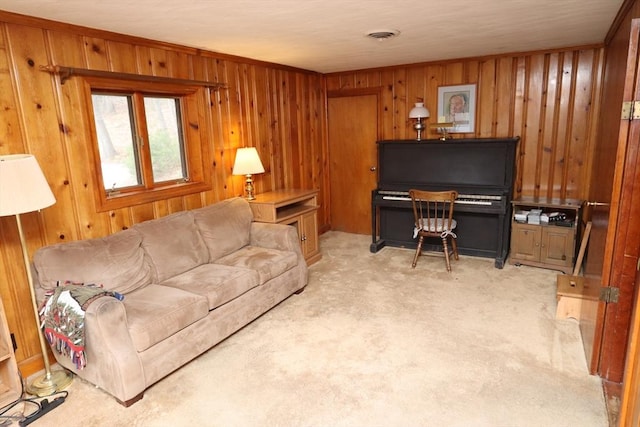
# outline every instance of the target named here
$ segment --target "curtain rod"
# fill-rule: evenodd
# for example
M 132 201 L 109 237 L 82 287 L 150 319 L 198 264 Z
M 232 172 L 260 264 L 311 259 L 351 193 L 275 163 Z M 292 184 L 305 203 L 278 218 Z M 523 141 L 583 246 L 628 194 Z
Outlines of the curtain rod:
M 203 81 L 197 80 L 182 79 L 126 73 L 87 69 L 63 66 L 59 65 L 44 65 L 40 67 L 41 71 L 45 71 L 52 74 L 56 74 L 60 76 L 61 84 L 63 84 L 70 78 L 74 76 L 85 76 L 118 79 L 147 82 L 167 83 L 187 85 L 194 85 L 206 87 L 215 90 L 226 89 L 226 84 L 224 83 Z

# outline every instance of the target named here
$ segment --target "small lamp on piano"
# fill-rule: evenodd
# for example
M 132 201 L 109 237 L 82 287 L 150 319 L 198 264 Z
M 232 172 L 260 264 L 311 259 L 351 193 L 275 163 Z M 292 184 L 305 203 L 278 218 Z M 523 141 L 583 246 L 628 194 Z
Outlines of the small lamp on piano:
M 444 122 L 444 117 L 441 117 L 438 123 L 430 124 L 429 128 L 436 131 L 436 132 L 441 134 L 440 139 L 441 141 L 445 141 L 450 138 L 449 129 L 455 128 L 455 122 Z
M 423 102 L 417 102 L 414 107 L 410 110 L 409 117 L 411 119 L 417 119 L 413 126 L 417 133 L 417 140 L 420 141 L 422 132 L 426 127 L 422 120 L 430 117 L 430 111 L 425 107 Z
M 237 150 L 232 175 L 245 175 L 246 177 L 245 185 L 246 197 L 247 200 L 255 200 L 252 176 L 253 174 L 264 173 L 265 171 L 257 151 L 255 147 L 249 147 L 247 148 L 240 148 Z

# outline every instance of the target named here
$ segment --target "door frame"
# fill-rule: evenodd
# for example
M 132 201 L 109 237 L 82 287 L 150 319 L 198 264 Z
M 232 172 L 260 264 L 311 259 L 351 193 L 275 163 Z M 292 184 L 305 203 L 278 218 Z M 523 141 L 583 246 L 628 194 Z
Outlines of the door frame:
M 619 426 L 636 426 L 640 425 L 640 311 L 639 302 L 640 293 L 637 288 L 640 287 L 640 275 L 636 275 L 636 292 L 634 306 L 634 311 L 631 329 L 623 385 L 619 421 Z
M 622 383 L 635 292 L 636 264 L 639 258 L 637 240 L 640 233 L 640 217 L 636 214 L 640 209 L 640 187 L 637 183 L 640 178 L 640 148 L 637 143 L 640 138 L 640 119 L 630 120 L 621 119 L 618 146 L 616 166 L 614 177 L 609 224 L 615 224 L 612 233 L 608 233 L 604 259 L 602 285 L 619 289 L 620 294 L 618 302 L 606 304 L 604 319 L 604 330 L 600 352 L 598 373 L 606 380 Z M 640 99 L 640 53 L 639 49 L 640 37 L 640 19 L 633 19 L 631 27 L 627 68 L 622 102 Z

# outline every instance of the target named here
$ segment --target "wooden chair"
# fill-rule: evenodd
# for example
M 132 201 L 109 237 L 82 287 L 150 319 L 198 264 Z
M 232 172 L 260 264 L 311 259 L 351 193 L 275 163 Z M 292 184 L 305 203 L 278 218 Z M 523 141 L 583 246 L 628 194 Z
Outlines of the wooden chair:
M 454 202 L 458 195 L 457 191 L 445 191 L 435 192 L 412 189 L 409 192 L 412 202 L 415 221 L 414 234 L 414 238 L 418 237 L 418 244 L 411 268 L 415 268 L 418 258 L 421 254 L 425 237 L 433 237 L 441 239 L 446 263 L 447 271 L 451 272 L 450 257 L 452 253 L 457 261 L 459 259 L 457 246 L 456 235 L 453 231 L 456 227 L 456 221 L 453 217 L 454 211 Z M 449 237 L 451 240 L 451 249 L 449 248 L 448 241 Z

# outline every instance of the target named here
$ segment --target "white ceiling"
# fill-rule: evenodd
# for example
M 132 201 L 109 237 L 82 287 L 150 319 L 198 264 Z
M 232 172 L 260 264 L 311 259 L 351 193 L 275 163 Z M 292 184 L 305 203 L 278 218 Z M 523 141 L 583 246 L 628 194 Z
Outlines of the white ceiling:
M 326 73 L 457 58 L 585 45 L 603 42 L 623 0 L 333 0 L 30 0 L 0 0 L 0 9 L 7 11 L 229 54 Z M 365 33 L 382 29 L 400 30 L 400 35 L 390 40 L 379 41 L 365 37 Z

